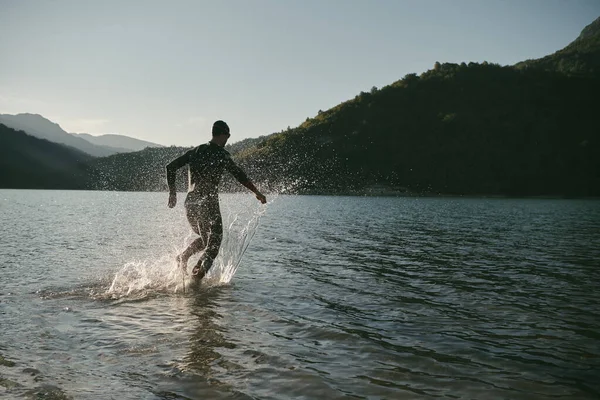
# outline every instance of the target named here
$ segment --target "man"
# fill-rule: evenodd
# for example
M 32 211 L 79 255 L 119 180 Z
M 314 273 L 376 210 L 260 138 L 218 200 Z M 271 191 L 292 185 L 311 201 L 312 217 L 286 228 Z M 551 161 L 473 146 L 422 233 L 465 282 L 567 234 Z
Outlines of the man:
M 260 193 L 241 168 L 235 164 L 230 155 L 224 148 L 226 143 L 230 136 L 229 126 L 223 121 L 219 120 L 214 123 L 212 129 L 212 139 L 209 143 L 198 146 L 170 162 L 166 167 L 166 172 L 169 189 L 168 207 L 173 208 L 176 204 L 176 170 L 188 164 L 188 192 L 185 202 L 185 206 L 187 218 L 194 232 L 200 236 L 189 245 L 187 249 L 176 258 L 179 266 L 186 272 L 189 258 L 197 252 L 205 251 L 192 271 L 192 274 L 198 282 L 203 278 L 211 267 L 219 251 L 223 235 L 222 219 L 219 206 L 218 187 L 223 171 L 227 170 L 242 184 L 252 191 L 262 204 L 266 204 L 266 197 Z

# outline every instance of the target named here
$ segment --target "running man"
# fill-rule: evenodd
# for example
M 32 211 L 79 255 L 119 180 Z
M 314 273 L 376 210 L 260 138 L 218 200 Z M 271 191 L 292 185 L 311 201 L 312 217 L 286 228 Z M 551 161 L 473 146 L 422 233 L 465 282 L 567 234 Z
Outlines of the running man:
M 218 191 L 218 186 L 224 170 L 228 171 L 243 185 L 252 191 L 262 204 L 266 204 L 266 197 L 260 193 L 241 168 L 235 164 L 230 155 L 224 148 L 230 136 L 229 126 L 223 121 L 219 120 L 214 123 L 212 129 L 212 139 L 209 143 L 198 146 L 170 162 L 166 167 L 167 182 L 169 187 L 169 194 L 168 207 L 173 208 L 176 204 L 176 170 L 188 164 L 188 192 L 185 202 L 185 206 L 187 218 L 193 230 L 199 237 L 192 242 L 184 252 L 176 257 L 178 264 L 186 273 L 189 257 L 201 251 L 205 251 L 192 271 L 193 278 L 198 282 L 204 277 L 211 267 L 219 251 L 223 235 L 222 219 L 219 206 Z

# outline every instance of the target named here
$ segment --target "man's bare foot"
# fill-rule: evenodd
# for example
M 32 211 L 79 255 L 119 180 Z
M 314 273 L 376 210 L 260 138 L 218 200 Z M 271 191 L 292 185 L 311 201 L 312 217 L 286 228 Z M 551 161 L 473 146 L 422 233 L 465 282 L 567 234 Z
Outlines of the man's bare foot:
M 192 269 L 192 273 L 191 274 L 195 280 L 201 280 L 206 274 L 206 273 L 202 267 L 197 265 Z
M 192 276 L 195 281 L 199 281 L 205 276 L 207 272 L 204 265 L 206 261 L 201 258 L 192 270 Z

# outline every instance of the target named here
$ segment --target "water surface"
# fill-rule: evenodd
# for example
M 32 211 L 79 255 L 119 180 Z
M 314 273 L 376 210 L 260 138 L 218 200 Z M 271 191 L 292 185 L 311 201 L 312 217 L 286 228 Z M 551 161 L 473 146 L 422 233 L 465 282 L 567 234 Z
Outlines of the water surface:
M 200 291 L 182 293 L 183 277 L 175 268 L 174 257 L 193 238 L 180 205 L 172 211 L 166 207 L 166 193 L 140 193 L 0 190 L 0 396 L 13 398 L 50 396 L 81 399 L 272 399 L 413 398 L 594 399 L 600 397 L 600 317 L 598 285 L 600 274 L 600 202 L 579 200 L 451 199 L 279 196 L 263 207 L 249 194 L 222 195 L 221 203 L 226 224 L 225 241 L 216 268 Z M 241 261 L 240 253 L 255 234 Z

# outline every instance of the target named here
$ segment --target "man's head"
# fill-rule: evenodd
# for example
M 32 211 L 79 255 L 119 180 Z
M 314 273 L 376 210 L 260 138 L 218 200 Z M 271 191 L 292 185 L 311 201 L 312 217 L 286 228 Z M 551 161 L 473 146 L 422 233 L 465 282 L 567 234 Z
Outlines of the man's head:
M 230 135 L 230 131 L 229 126 L 224 122 L 225 121 L 219 120 L 215 122 L 214 123 L 212 129 L 212 135 L 215 136 L 221 135 L 223 134 Z
M 219 120 L 214 123 L 212 129 L 213 142 L 221 146 L 224 146 L 230 136 L 230 130 L 227 124 L 223 120 Z

